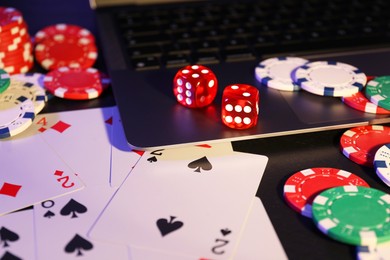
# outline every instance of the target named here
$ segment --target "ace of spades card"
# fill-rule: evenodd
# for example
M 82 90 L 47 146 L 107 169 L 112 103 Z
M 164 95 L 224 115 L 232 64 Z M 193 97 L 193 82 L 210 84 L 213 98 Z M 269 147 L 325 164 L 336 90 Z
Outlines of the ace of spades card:
M 35 254 L 34 233 L 33 212 L 32 208 L 28 208 L 5 215 L 0 217 L 0 259 L 34 259 Z
M 45 201 L 34 207 L 34 216 L 36 231 L 36 235 L 37 253 L 38 259 L 73 259 L 78 258 L 95 260 L 96 259 L 110 259 L 123 260 L 128 258 L 127 248 L 124 246 L 106 243 L 94 240 L 87 236 L 88 229 L 93 223 L 111 197 L 115 190 L 108 186 L 94 186 L 87 187 L 81 191 L 73 194 L 52 200 Z
M 120 243 L 141 248 L 152 249 L 163 252 L 173 252 L 184 256 L 201 257 L 213 259 L 225 259 L 232 255 L 241 230 L 260 182 L 268 159 L 264 156 L 241 153 L 230 151 L 219 156 L 217 151 L 214 154 L 211 146 L 207 152 L 201 152 L 201 149 L 190 147 L 181 149 L 146 152 L 140 160 L 90 231 L 90 236 L 99 240 Z M 154 156 L 158 160 L 151 160 Z M 176 159 L 174 153 L 178 153 Z M 165 158 L 166 153 L 169 157 Z

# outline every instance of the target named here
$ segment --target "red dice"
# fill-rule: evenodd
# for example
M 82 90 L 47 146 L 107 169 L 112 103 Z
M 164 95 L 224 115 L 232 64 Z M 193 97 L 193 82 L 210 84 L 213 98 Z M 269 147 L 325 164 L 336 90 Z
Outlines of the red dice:
M 173 85 L 173 91 L 176 98 L 178 102 L 182 105 L 186 107 L 193 108 L 197 108 L 204 107 L 212 103 L 215 98 L 217 91 L 218 86 L 217 79 L 214 73 L 208 68 L 204 66 L 200 65 L 189 65 L 182 68 L 177 72 L 174 78 Z
M 259 99 L 259 92 L 257 88 L 249 85 L 243 84 L 234 84 L 226 87 L 223 92 L 222 101 L 222 112 L 221 114 L 223 123 L 231 128 L 238 129 L 246 129 L 252 127 L 256 125 L 258 120 L 259 106 L 258 107 Z

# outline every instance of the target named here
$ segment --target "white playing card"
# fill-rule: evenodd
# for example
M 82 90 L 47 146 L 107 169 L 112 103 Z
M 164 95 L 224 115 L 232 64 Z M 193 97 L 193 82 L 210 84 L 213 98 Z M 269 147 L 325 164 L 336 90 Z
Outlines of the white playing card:
M 111 143 L 112 119 L 112 107 L 106 108 L 99 108 L 44 114 L 38 115 L 34 121 L 34 128 L 41 133 L 42 137 L 75 172 L 77 173 L 87 186 L 92 186 L 109 185 L 110 169 Z
M 263 205 L 260 199 L 256 197 L 250 214 L 243 230 L 237 250 L 234 259 L 240 260 L 243 259 L 288 259 L 269 218 Z
M 119 187 L 129 173 L 136 164 L 140 158 L 143 152 L 139 151 L 135 151 L 131 149 L 126 139 L 119 113 L 117 107 L 113 107 L 113 118 L 112 137 L 111 160 L 111 168 L 110 183 L 112 187 Z
M 151 163 L 163 160 L 175 161 L 176 160 L 187 160 L 199 156 L 209 156 L 207 157 L 217 156 L 219 157 L 225 155 L 232 154 L 233 150 L 231 142 L 220 142 L 222 143 L 196 145 L 191 145 L 182 147 L 167 149 L 162 148 L 160 149 L 152 150 L 149 155 L 147 159 Z
M 288 259 L 274 229 L 270 221 L 263 205 L 260 199 L 256 197 L 253 201 L 252 208 L 242 233 L 236 253 L 234 255 L 234 259 L 239 260 L 262 259 Z M 195 258 L 181 256 L 148 249 L 143 249 L 135 247 L 129 247 L 129 259 L 132 260 L 153 259 L 166 260 L 192 260 Z
M 30 208 L 5 215 L 0 217 L 0 259 L 35 259 L 34 227 L 33 218 L 33 212 L 32 208 Z
M 1 171 L 0 194 L 1 203 L 0 204 L 0 215 L 26 207 L 40 202 L 44 200 L 64 195 L 78 190 L 84 187 L 82 181 L 76 176 L 74 171 L 62 160 L 56 154 L 41 138 L 39 135 L 31 135 L 22 133 L 18 138 L 4 139 L 0 141 L 0 148 L 1 154 L 0 159 Z
M 37 254 L 39 259 L 45 260 L 58 259 L 73 259 L 78 258 L 95 260 L 98 259 L 112 259 L 119 260 L 128 258 L 127 248 L 121 245 L 109 244 L 93 240 L 86 235 L 87 231 L 111 197 L 115 190 L 107 186 L 94 186 L 87 187 L 81 191 L 73 194 L 52 200 L 45 201 L 34 207 L 36 234 Z
M 209 151 L 210 156 L 197 153 L 192 159 L 176 160 L 172 159 L 166 160 L 149 161 L 150 156 L 164 156 L 149 153 L 145 153 L 134 169 L 125 181 L 91 231 L 91 237 L 164 252 L 173 252 L 183 255 L 216 259 L 224 259 L 230 256 L 238 239 L 241 228 L 248 213 L 262 176 L 268 159 L 264 156 L 232 152 L 223 156 L 212 155 Z
M 129 253 L 128 259 L 131 260 L 142 260 L 149 259 L 168 260 L 192 260 L 196 259 L 196 258 L 188 256 L 179 255 L 157 251 L 149 249 L 133 247 L 129 247 L 128 250 L 129 250 L 128 255 Z

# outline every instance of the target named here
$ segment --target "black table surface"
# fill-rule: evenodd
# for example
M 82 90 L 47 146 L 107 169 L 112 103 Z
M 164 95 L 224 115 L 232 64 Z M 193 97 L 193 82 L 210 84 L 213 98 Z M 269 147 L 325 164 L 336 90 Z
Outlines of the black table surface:
M 257 192 L 263 203 L 289 259 L 356 259 L 356 248 L 333 240 L 320 232 L 309 218 L 304 217 L 294 211 L 283 201 L 283 185 L 287 178 L 292 174 L 304 169 L 316 167 L 330 167 L 342 169 L 356 174 L 366 180 L 370 186 L 389 193 L 389 187 L 379 180 L 373 168 L 361 166 L 351 161 L 340 152 L 339 143 L 340 138 L 346 129 L 310 133 L 234 142 L 233 146 L 236 151 L 265 155 L 269 158 L 265 173 Z M 45 0 L 2 0 L 0 6 L 14 7 L 21 11 L 28 25 L 30 35 L 34 35 L 38 30 L 46 26 L 58 23 L 68 23 L 80 25 L 88 29 L 98 37 L 98 32 L 95 21 L 95 12 L 90 8 L 88 0 L 69 0 L 65 1 Z M 97 99 L 86 101 L 78 101 L 66 100 L 54 97 L 50 100 L 42 113 L 110 106 L 115 105 L 115 100 L 111 91 L 107 90 L 102 96 Z M 104 70 L 104 61 L 100 54 L 95 67 Z M 34 71 L 45 72 L 39 66 L 35 66 Z

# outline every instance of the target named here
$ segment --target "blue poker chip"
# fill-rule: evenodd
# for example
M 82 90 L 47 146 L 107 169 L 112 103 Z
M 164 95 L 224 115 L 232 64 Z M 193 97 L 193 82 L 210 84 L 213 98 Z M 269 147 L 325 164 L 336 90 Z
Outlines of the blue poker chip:
M 299 85 L 292 81 L 291 74 L 296 68 L 305 64 L 309 61 L 303 58 L 295 57 L 277 57 L 267 59 L 260 62 L 255 69 L 255 73 L 256 79 L 264 85 L 268 87 L 280 90 L 287 91 L 296 91 L 300 89 Z
M 8 90 L 0 94 L 0 138 L 6 138 L 14 136 L 21 133 L 29 127 L 35 117 L 35 108 L 33 102 L 30 98 L 19 95 L 18 91 L 14 91 L 11 89 L 6 89 Z
M 317 61 L 315 62 L 310 62 L 296 69 L 292 74 L 292 80 L 303 89 L 309 92 L 317 95 L 339 97 L 346 96 L 350 96 L 360 91 L 365 85 L 367 81 L 367 78 L 365 74 L 357 68 L 346 63 L 326 61 Z
M 374 159 L 374 167 L 378 176 L 386 185 L 390 186 L 390 143 L 389 143 L 382 146 L 376 151 Z

